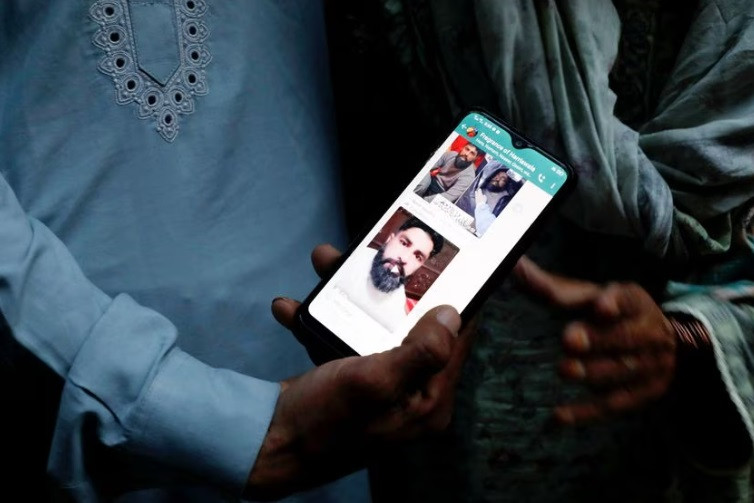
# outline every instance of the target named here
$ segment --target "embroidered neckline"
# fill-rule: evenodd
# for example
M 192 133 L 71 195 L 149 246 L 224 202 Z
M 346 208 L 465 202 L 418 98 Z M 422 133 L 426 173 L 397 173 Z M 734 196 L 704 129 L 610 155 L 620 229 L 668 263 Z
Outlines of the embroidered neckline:
M 156 131 L 168 142 L 175 140 L 180 128 L 180 117 L 193 114 L 195 97 L 208 94 L 207 79 L 205 69 L 211 59 L 211 55 L 205 44 L 210 31 L 203 21 L 207 8 L 206 0 L 173 0 L 176 17 L 178 44 L 180 60 L 177 68 L 164 85 L 139 68 L 135 50 L 133 29 L 127 0 L 97 0 L 90 8 L 90 16 L 100 27 L 92 38 L 93 44 L 103 50 L 105 54 L 99 62 L 98 70 L 112 78 L 116 92 L 116 102 L 120 105 L 136 104 L 139 119 L 153 119 Z

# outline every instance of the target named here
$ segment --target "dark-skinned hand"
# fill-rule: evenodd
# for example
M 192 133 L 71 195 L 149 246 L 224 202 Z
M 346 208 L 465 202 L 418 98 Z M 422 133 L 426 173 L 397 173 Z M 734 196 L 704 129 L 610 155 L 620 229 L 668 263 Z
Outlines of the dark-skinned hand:
M 328 362 L 304 374 L 281 383 L 281 391 L 268 432 L 249 477 L 245 496 L 254 499 L 274 499 L 330 481 L 363 467 L 372 455 L 389 443 L 444 429 L 450 421 L 455 387 L 470 347 L 471 329 L 459 333 L 461 320 L 457 312 L 449 306 L 440 306 L 430 311 L 420 319 L 400 346 L 385 352 L 363 357 L 350 357 Z M 298 302 L 279 297 L 272 303 L 273 316 L 290 330 L 295 327 Z M 312 259 L 316 271 L 322 276 L 332 268 L 341 253 L 329 245 L 322 245 L 313 250 Z
M 576 319 L 565 327 L 562 338 L 565 355 L 559 366 L 561 375 L 568 380 L 581 383 L 592 391 L 592 398 L 576 403 L 563 404 L 554 409 L 555 416 L 562 422 L 572 424 L 596 420 L 612 415 L 641 408 L 664 395 L 672 383 L 676 367 L 676 336 L 672 325 L 652 298 L 642 287 L 634 283 L 612 283 L 604 285 L 554 275 L 542 269 L 526 257 L 522 257 L 514 269 L 517 279 L 532 292 L 555 306 L 573 313 Z

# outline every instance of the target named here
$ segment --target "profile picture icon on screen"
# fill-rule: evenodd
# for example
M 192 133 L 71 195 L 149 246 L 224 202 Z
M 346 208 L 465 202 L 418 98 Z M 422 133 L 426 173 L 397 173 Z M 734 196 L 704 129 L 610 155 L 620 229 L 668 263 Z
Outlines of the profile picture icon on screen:
M 475 137 L 478 133 L 478 129 L 472 126 L 473 127 L 468 127 L 466 130 L 466 135 L 471 138 Z

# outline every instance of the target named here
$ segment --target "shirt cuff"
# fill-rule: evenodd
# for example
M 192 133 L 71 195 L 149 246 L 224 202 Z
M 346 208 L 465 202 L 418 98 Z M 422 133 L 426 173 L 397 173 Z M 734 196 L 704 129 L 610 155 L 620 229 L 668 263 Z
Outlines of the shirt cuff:
M 750 378 L 754 373 L 754 361 L 751 357 L 750 325 L 742 326 L 726 302 L 701 294 L 691 294 L 661 304 L 663 312 L 670 314 L 679 313 L 692 317 L 700 322 L 709 336 L 716 368 L 722 380 L 726 391 L 747 431 L 749 438 L 743 441 L 754 442 L 754 416 L 751 411 L 754 410 L 754 386 Z
M 139 404 L 130 427 L 130 447 L 153 458 L 158 462 L 178 467 L 207 479 L 239 495 L 243 490 L 269 427 L 280 390 L 279 384 L 256 379 L 228 370 L 213 368 L 175 348 L 168 354 L 144 399 Z
M 121 295 L 116 298 L 82 345 L 69 372 L 62 396 L 48 468 L 61 485 L 80 495 L 95 494 L 97 481 L 91 468 L 97 457 L 97 446 L 105 445 L 112 454 L 143 460 L 146 464 L 192 475 L 240 495 L 268 430 L 280 390 L 279 383 L 262 381 L 228 370 L 212 368 L 175 347 L 176 329 L 168 320 L 152 310 L 142 307 L 127 296 Z M 149 474 L 156 483 L 165 483 L 164 477 L 154 472 Z

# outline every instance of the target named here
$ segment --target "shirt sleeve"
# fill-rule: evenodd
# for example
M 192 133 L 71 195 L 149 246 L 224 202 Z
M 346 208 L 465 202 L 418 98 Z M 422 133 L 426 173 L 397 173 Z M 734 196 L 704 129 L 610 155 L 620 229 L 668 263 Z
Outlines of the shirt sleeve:
M 711 340 L 715 370 L 723 384 L 722 388 L 733 406 L 728 408 L 730 414 L 737 415 L 743 427 L 739 433 L 740 438 L 732 439 L 737 445 L 754 444 L 754 361 L 751 356 L 754 345 L 754 283 L 747 281 L 740 281 L 735 283 L 711 286 L 683 284 L 671 282 L 667 292 L 667 301 L 663 303 L 663 311 L 672 314 L 684 314 L 698 320 L 704 327 Z M 708 432 L 717 436 L 733 434 L 729 430 Z M 715 413 L 719 416 L 723 412 L 716 408 Z M 704 465 L 703 460 L 696 460 L 697 464 Z
M 268 428 L 279 392 L 279 385 L 207 366 L 176 347 L 176 328 L 163 316 L 138 304 L 125 294 L 111 298 L 88 281 L 63 243 L 44 224 L 26 215 L 6 181 L 0 176 L 0 295 L 0 308 L 15 338 L 65 380 L 48 465 L 51 475 L 78 499 L 93 500 L 98 486 L 90 457 L 103 447 L 112 455 L 144 459 L 152 467 L 165 467 L 165 473 L 178 471 L 198 477 L 240 494 Z M 159 484 L 160 476 L 153 471 L 150 477 Z
M 457 152 L 449 151 L 442 154 L 436 163 L 434 164 L 433 169 L 441 168 L 447 164 L 449 160 L 456 158 Z

